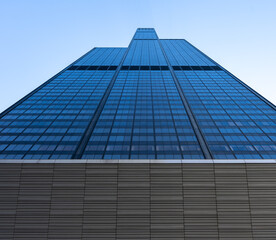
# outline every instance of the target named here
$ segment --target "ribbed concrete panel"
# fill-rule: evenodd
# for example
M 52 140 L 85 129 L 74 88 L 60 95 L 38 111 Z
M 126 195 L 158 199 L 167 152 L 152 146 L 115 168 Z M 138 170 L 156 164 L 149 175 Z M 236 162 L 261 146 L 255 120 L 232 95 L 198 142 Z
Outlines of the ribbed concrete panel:
M 2 164 L 0 170 L 0 233 L 1 231 L 0 238 L 3 239 L 13 239 L 13 235 L 15 231 L 15 224 L 16 216 L 17 212 L 16 211 L 19 192 L 20 179 L 21 169 L 21 164 Z
M 182 173 L 181 164 L 151 164 L 150 174 L 151 196 L 151 239 L 184 239 L 184 222 L 183 218 L 184 214 L 183 209 L 183 201 L 182 178 Z
M 83 209 L 85 181 L 85 164 L 56 164 L 54 170 L 53 182 L 52 191 L 51 206 L 49 224 L 49 232 L 48 239 L 80 239 L 82 234 L 83 213 Z
M 51 204 L 53 180 L 53 172 L 54 164 L 22 164 L 20 176 L 18 196 L 17 195 L 16 218 L 14 232 L 14 239 L 47 239 L 49 228 L 49 215 L 52 207 Z
M 248 188 L 251 210 L 252 226 L 254 239 L 276 239 L 276 164 L 247 164 Z
M 215 169 L 216 189 L 216 193 L 217 209 L 218 219 L 219 235 L 221 239 L 229 239 L 229 237 L 236 239 L 253 239 L 251 224 L 251 218 L 250 205 L 248 191 L 248 186 L 246 174 L 246 166 L 243 164 L 230 165 L 226 164 L 217 164 L 219 165 L 214 165 Z
M 169 240 L 192 239 L 276 239 L 276 165 L 267 163 L 186 163 L 176 163 L 44 163 L 1 163 L 0 174 L 0 239 L 106 239 L 110 240 L 127 239 L 155 239 Z
M 133 168 L 133 164 L 118 164 L 118 171 L 117 212 L 117 226 L 116 230 L 117 234 L 117 239 L 150 239 L 150 181 L 150 177 L 149 164 L 137 164 L 135 168 Z
M 86 164 L 86 178 L 85 182 L 84 203 L 83 223 L 82 228 L 82 239 L 116 239 L 117 210 L 117 187 L 118 183 L 117 178 L 117 174 L 118 164 Z
M 216 199 L 216 189 L 215 185 L 214 164 L 182 164 L 183 172 L 183 193 L 184 215 L 185 235 L 185 239 L 218 239 L 218 225 Z

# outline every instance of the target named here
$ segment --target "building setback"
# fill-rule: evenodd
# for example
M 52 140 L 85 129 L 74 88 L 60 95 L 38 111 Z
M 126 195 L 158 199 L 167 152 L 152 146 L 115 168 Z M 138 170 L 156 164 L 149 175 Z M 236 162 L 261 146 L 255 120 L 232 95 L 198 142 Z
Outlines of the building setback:
M 153 28 L 138 28 L 128 48 L 94 48 L 2 113 L 0 119 L 0 239 L 185 239 L 276 239 L 276 113 L 274 105 L 185 40 L 181 39 L 159 39 Z

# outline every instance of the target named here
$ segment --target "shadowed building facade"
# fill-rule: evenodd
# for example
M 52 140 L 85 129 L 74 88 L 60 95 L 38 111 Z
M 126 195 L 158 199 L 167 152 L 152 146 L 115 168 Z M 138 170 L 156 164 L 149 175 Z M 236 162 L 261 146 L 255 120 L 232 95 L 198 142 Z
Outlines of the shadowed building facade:
M 9 108 L 0 115 L 0 192 L 1 210 L 0 239 L 276 239 L 276 160 L 276 142 L 275 106 L 184 39 L 159 39 L 153 28 L 138 28 L 128 48 L 94 48 L 79 59 Z

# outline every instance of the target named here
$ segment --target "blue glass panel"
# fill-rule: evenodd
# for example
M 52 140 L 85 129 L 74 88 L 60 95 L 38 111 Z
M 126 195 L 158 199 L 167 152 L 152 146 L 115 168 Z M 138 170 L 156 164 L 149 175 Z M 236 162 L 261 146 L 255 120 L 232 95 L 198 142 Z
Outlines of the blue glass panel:
M 71 71 L 67 70 L 34 94 L 6 115 L 0 121 L 0 125 L 2 129 L 0 133 L 0 158 L 23 158 L 27 159 L 34 158 L 38 159 L 43 158 L 71 158 L 95 111 L 104 93 L 114 74 L 114 71 Z
M 135 66 L 144 65 L 148 66 L 150 65 L 154 66 L 159 65 L 167 65 L 166 61 L 164 57 L 161 49 L 157 40 L 133 40 L 131 44 L 130 43 L 129 51 L 123 64 L 123 65 L 128 66 Z
M 203 158 L 203 155 L 194 133 L 183 105 L 169 71 L 120 71 L 109 97 L 100 116 L 97 124 L 88 143 L 84 153 L 83 158 L 124 159 L 160 159 Z
M 91 52 L 81 59 L 74 64 L 74 65 L 97 66 L 105 65 L 106 66 L 114 65 L 115 66 L 119 65 L 125 53 L 127 48 L 94 48 Z
M 156 33 L 154 29 L 152 28 L 138 28 L 134 36 L 134 39 L 156 39 L 158 38 Z
M 188 65 L 193 66 L 215 66 L 215 64 L 184 40 L 178 39 L 174 39 L 176 40 L 160 40 L 168 58 L 171 65 L 188 66 Z
M 268 105 L 229 75 L 223 71 L 175 71 L 176 75 L 179 81 L 200 128 L 210 148 L 214 158 L 269 158 L 276 153 L 275 148 L 275 138 L 272 137 L 276 135 L 275 111 Z

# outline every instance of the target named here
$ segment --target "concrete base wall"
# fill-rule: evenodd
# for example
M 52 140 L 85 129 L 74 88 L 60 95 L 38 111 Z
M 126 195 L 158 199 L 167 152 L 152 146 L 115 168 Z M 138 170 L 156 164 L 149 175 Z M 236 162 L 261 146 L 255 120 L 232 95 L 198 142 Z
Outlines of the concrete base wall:
M 168 163 L 164 164 L 124 163 L 114 164 L 94 163 L 89 164 L 77 163 L 11 163 L 1 163 L 0 168 L 0 239 L 98 239 L 102 240 L 127 239 L 153 239 L 157 240 L 190 239 L 276 239 L 276 164 L 240 164 Z

